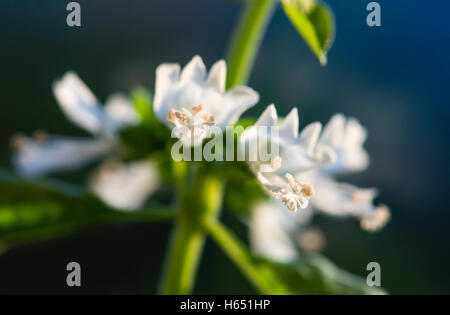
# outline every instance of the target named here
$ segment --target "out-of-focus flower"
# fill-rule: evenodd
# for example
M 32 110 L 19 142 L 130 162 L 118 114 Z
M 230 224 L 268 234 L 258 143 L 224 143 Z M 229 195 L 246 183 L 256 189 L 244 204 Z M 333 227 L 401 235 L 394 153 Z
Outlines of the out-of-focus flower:
M 141 208 L 150 195 L 159 187 L 159 173 L 155 162 L 146 160 L 128 163 L 123 163 L 117 160 L 107 160 L 94 174 L 89 183 L 90 189 L 102 200 L 111 207 L 125 211 L 132 211 Z
M 298 131 L 298 110 L 294 108 L 279 125 L 275 105 L 271 104 L 263 113 L 255 124 L 243 132 L 240 138 L 240 146 L 242 150 L 249 150 L 248 157 L 250 169 L 256 174 L 257 178 L 266 192 L 284 203 L 289 210 L 295 211 L 308 206 L 308 201 L 314 192 L 313 187 L 308 183 L 302 180 L 301 174 L 316 168 L 325 160 L 323 151 L 319 157 L 314 149 L 321 127 L 320 123 L 314 123 L 306 127 L 299 136 Z M 269 147 L 280 155 L 270 152 L 270 161 L 266 161 L 269 156 L 265 157 L 261 154 L 263 147 Z M 256 159 L 251 157 L 256 155 Z M 297 179 L 293 176 L 297 174 Z
M 326 240 L 324 235 L 322 231 L 315 227 L 308 227 L 300 232 L 297 238 L 298 244 L 301 251 L 309 253 L 319 252 L 323 250 L 325 246 Z
M 377 190 L 373 188 L 363 189 L 350 184 L 338 182 L 332 178 L 327 176 L 311 173 L 306 176 L 307 180 L 311 182 L 315 189 L 316 194 L 311 200 L 312 207 L 319 211 L 335 216 L 352 216 L 360 220 L 362 229 L 372 232 L 380 229 L 390 220 L 390 212 L 388 207 L 384 205 L 374 205 L 373 200 L 377 195 Z
M 298 212 L 284 211 L 279 200 L 270 200 L 272 201 L 258 203 L 252 208 L 249 224 L 249 238 L 251 247 L 253 252 L 259 255 L 278 261 L 286 262 L 294 260 L 299 255 L 298 247 L 296 242 L 297 236 L 302 230 L 304 226 L 310 222 L 312 211 L 310 207 Z
M 369 231 L 375 231 L 383 227 L 388 221 L 390 217 L 389 209 L 384 205 L 374 206 L 373 201 L 377 194 L 377 190 L 372 188 L 368 189 L 363 189 L 349 184 L 337 182 L 334 178 L 335 175 L 344 174 L 365 170 L 369 164 L 369 157 L 363 146 L 367 136 L 367 132 L 363 126 L 354 118 L 346 119 L 342 114 L 337 114 L 331 118 L 325 127 L 318 141 L 317 150 L 331 150 L 336 153 L 334 163 L 327 166 L 308 173 L 299 175 L 311 182 L 315 186 L 316 194 L 311 201 L 313 207 L 328 214 L 340 216 L 354 216 L 360 220 L 362 228 Z
M 181 70 L 179 64 L 164 63 L 157 67 L 156 74 L 154 105 L 155 113 L 159 119 L 173 129 L 173 135 L 178 138 L 187 146 L 195 146 L 201 144 L 202 140 L 208 136 L 208 131 L 213 125 L 222 128 L 235 123 L 243 112 L 257 103 L 259 99 L 258 93 L 249 87 L 243 86 L 236 86 L 225 92 L 226 72 L 226 65 L 224 60 L 217 61 L 208 73 L 201 57 L 196 56 Z
M 310 137 L 310 145 L 306 151 L 308 157 L 315 159 L 314 166 L 294 173 L 295 179 L 305 181 L 314 188 L 314 194 L 310 199 L 306 215 L 308 216 L 315 210 L 336 216 L 352 216 L 358 218 L 363 229 L 369 231 L 375 231 L 383 227 L 390 220 L 390 211 L 386 205 L 374 206 L 373 201 L 377 194 L 377 189 L 363 189 L 349 184 L 337 182 L 333 176 L 340 174 L 361 171 L 368 167 L 369 161 L 368 155 L 362 146 L 368 134 L 356 119 L 347 119 L 341 114 L 333 116 L 320 135 L 320 125 L 314 133 L 314 137 Z M 306 248 L 304 242 L 306 242 L 302 234 L 308 221 L 303 218 L 297 219 L 282 208 L 280 202 L 272 201 L 259 204 L 252 211 L 249 228 L 250 232 L 250 240 L 253 250 L 257 253 L 275 260 L 286 261 L 294 259 L 298 254 L 300 248 Z M 302 132 L 300 136 L 309 129 L 311 125 Z M 300 245 L 298 243 L 300 234 Z
M 369 164 L 369 157 L 363 146 L 367 136 L 367 131 L 356 119 L 352 118 L 346 119 L 344 115 L 340 114 L 335 114 L 325 126 L 316 146 L 318 152 L 323 151 L 332 152 L 333 156 L 333 160 L 328 167 L 320 169 L 322 173 L 333 174 L 343 174 L 365 170 Z
M 14 137 L 12 142 L 15 153 L 12 161 L 18 172 L 24 176 L 31 177 L 37 177 L 56 171 L 75 169 L 118 149 L 120 145 L 116 135 L 120 129 L 137 121 L 137 116 L 132 106 L 123 95 L 115 95 L 108 99 L 106 106 L 102 106 L 93 94 L 74 72 L 68 72 L 53 85 L 53 92 L 62 110 L 70 121 L 92 134 L 94 138 L 84 139 L 55 136 L 48 136 L 43 133 L 38 133 L 33 139 L 20 135 Z

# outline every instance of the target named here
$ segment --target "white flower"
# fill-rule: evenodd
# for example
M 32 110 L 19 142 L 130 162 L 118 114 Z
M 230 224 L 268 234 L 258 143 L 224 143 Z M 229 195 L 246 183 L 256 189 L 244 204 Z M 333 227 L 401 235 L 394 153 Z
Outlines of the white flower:
M 45 136 L 41 134 L 32 138 L 28 138 L 20 135 L 13 138 L 13 144 L 17 151 L 13 160 L 15 166 L 18 172 L 24 176 L 29 177 L 35 177 L 57 170 L 74 170 L 98 158 L 108 152 L 111 152 L 116 146 L 116 142 L 105 139 L 79 139 L 54 136 Z
M 340 114 L 335 114 L 325 126 L 323 131 L 318 141 L 316 148 L 318 152 L 322 151 L 333 152 L 333 160 L 329 167 L 322 170 L 322 172 L 333 174 L 336 173 L 347 173 L 361 171 L 365 170 L 369 164 L 369 157 L 363 146 L 364 143 L 367 137 L 367 131 L 356 119 L 352 118 L 346 119 L 344 115 Z
M 373 201 L 377 194 L 377 189 L 364 189 L 345 183 L 340 183 L 335 180 L 334 175 L 339 174 L 360 171 L 366 168 L 369 163 L 368 155 L 363 146 L 367 133 L 356 119 L 347 119 L 341 114 L 333 116 L 320 135 L 320 125 L 313 133 L 310 125 L 303 130 L 300 139 L 304 133 L 315 135 L 309 138 L 306 157 L 311 157 L 315 162 L 305 164 L 315 166 L 294 172 L 294 178 L 288 176 L 291 182 L 302 179 L 314 188 L 314 193 L 309 200 L 309 205 L 301 214 L 307 213 L 308 219 L 298 218 L 283 210 L 283 205 L 275 201 L 258 204 L 252 211 L 249 227 L 249 237 L 253 250 L 259 254 L 280 261 L 289 261 L 295 259 L 299 253 L 298 235 L 306 225 L 313 210 L 321 211 L 327 214 L 340 217 L 352 216 L 360 220 L 361 227 L 368 231 L 375 231 L 383 227 L 390 220 L 390 212 L 387 206 L 383 205 L 374 206 Z M 267 175 L 257 173 L 258 178 L 264 187 L 272 184 Z M 265 171 L 272 171 L 269 166 L 265 166 Z M 284 156 L 284 161 L 290 156 Z M 302 152 L 297 148 L 295 152 Z M 297 161 L 304 161 L 303 157 Z M 290 157 L 295 161 L 295 157 Z
M 13 147 L 17 150 L 12 160 L 18 172 L 25 176 L 32 177 L 41 176 L 54 171 L 76 169 L 106 154 L 118 149 L 119 145 L 117 137 L 117 133 L 120 129 L 137 121 L 137 116 L 133 108 L 126 98 L 120 95 L 113 95 L 103 107 L 93 94 L 74 72 L 69 72 L 54 84 L 53 91 L 58 103 L 68 119 L 93 135 L 95 138 L 87 139 L 70 138 L 57 136 L 45 136 L 39 135 L 33 138 L 27 138 L 23 136 L 18 136 L 13 139 Z
M 174 128 L 173 135 L 181 140 L 185 145 L 192 146 L 199 145 L 204 138 L 208 137 L 208 130 L 213 126 L 223 128 L 236 122 L 242 113 L 257 103 L 259 99 L 259 94 L 247 86 L 236 86 L 225 92 L 226 72 L 226 63 L 222 60 L 215 62 L 208 74 L 201 57 L 196 56 L 180 71 L 180 64 L 162 64 L 157 68 L 156 73 L 154 104 L 154 109 L 157 117 L 171 128 Z
M 333 151 L 335 156 L 334 163 L 322 168 L 306 173 L 298 174 L 313 184 L 316 192 L 315 196 L 311 200 L 312 206 L 316 209 L 325 213 L 337 216 L 354 216 L 360 220 L 362 228 L 369 231 L 375 231 L 381 228 L 389 221 L 390 215 L 389 209 L 384 205 L 375 206 L 372 201 L 377 195 L 377 189 L 362 189 L 352 185 L 338 182 L 334 179 L 334 175 L 343 174 L 361 171 L 367 168 L 369 164 L 369 157 L 363 146 L 367 136 L 367 132 L 363 126 L 354 118 L 347 119 L 341 114 L 337 114 L 332 117 L 325 127 L 318 141 L 316 150 L 322 150 Z
M 314 186 L 316 192 L 315 196 L 311 199 L 311 203 L 314 208 L 327 214 L 335 216 L 352 216 L 360 220 L 362 229 L 372 232 L 380 229 L 390 220 L 390 212 L 387 206 L 383 205 L 374 206 L 373 199 L 379 194 L 375 188 L 364 189 L 345 183 L 339 183 L 330 177 L 314 174 L 310 174 L 307 178 Z
M 314 123 L 306 127 L 299 136 L 298 131 L 298 114 L 295 107 L 279 126 L 275 107 L 272 103 L 263 113 L 255 124 L 243 132 L 240 138 L 240 144 L 241 150 L 250 150 L 248 156 L 250 168 L 256 175 L 263 188 L 272 196 L 280 200 L 292 211 L 307 207 L 309 198 L 314 194 L 313 187 L 302 180 L 300 176 L 295 179 L 294 174 L 299 174 L 316 168 L 326 159 L 324 153 L 319 157 L 314 155 L 317 153 L 314 149 L 321 127 L 320 123 Z M 266 157 L 261 154 L 263 147 L 268 145 L 280 155 L 272 154 L 270 161 L 265 161 Z M 252 155 L 258 157 L 253 160 Z
M 126 164 L 115 160 L 108 160 L 98 169 L 92 177 L 89 184 L 90 189 L 102 200 L 111 207 L 124 211 L 130 211 L 138 209 L 144 204 L 147 199 L 159 186 L 159 174 L 155 162 L 149 161 L 139 161 Z

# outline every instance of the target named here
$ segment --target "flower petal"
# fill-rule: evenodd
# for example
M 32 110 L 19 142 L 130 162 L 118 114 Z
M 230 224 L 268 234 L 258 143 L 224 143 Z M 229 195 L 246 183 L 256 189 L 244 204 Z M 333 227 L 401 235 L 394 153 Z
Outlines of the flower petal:
M 260 116 L 257 121 L 256 120 L 255 126 L 276 126 L 278 120 L 277 113 L 276 109 L 274 104 L 270 104 L 264 111 Z
M 244 86 L 236 86 L 225 93 L 224 100 L 222 110 L 215 113 L 213 112 L 217 118 L 218 125 L 222 127 L 236 123 L 241 115 L 247 110 L 258 102 L 259 98 L 259 94 L 254 90 L 248 87 Z
M 306 179 L 314 185 L 315 195 L 311 198 L 311 202 L 314 208 L 328 214 L 335 216 L 353 216 L 361 220 L 361 226 L 368 231 L 378 230 L 386 224 L 390 216 L 387 206 L 375 206 L 372 201 L 378 194 L 377 190 L 373 188 L 366 189 L 362 189 L 352 185 L 344 183 L 340 183 L 326 176 L 314 174 L 310 174 Z
M 126 211 L 131 211 L 141 208 L 147 199 L 159 186 L 159 176 L 157 168 L 154 162 L 146 161 L 142 161 L 125 164 L 118 161 L 111 160 L 104 163 L 91 179 L 89 186 L 94 193 L 108 205 L 119 210 Z
M 226 76 L 227 69 L 226 68 L 226 64 L 224 60 L 218 60 L 211 68 L 207 79 L 207 83 L 214 87 L 221 93 L 225 92 Z
M 28 177 L 37 177 L 45 175 L 52 172 L 64 170 L 73 170 L 83 166 L 108 153 L 115 149 L 117 144 L 116 142 L 103 138 L 93 140 L 75 139 L 56 136 L 52 136 L 47 140 L 40 142 L 26 138 L 22 138 L 13 159 L 13 163 L 17 171 L 22 175 Z
M 115 94 L 108 98 L 105 107 L 105 112 L 111 119 L 115 121 L 118 128 L 126 126 L 133 125 L 137 123 L 138 119 L 137 113 L 132 105 L 129 101 L 128 98 L 121 94 Z
M 226 66 L 223 60 L 216 62 L 213 66 L 208 76 L 206 76 L 206 69 L 202 60 L 199 56 L 195 56 L 184 68 L 179 75 L 180 70 L 179 65 L 173 64 L 163 64 L 157 68 L 156 75 L 154 106 L 157 117 L 171 128 L 174 128 L 173 124 L 167 121 L 167 115 L 171 109 L 181 111 L 185 109 L 190 110 L 194 107 L 202 105 L 204 112 L 214 118 L 215 125 L 223 128 L 236 122 L 244 111 L 255 104 L 259 99 L 258 93 L 247 87 L 240 86 L 225 92 Z
M 319 122 L 315 122 L 308 125 L 304 128 L 300 134 L 299 139 L 300 144 L 304 146 L 305 147 L 308 154 L 312 155 L 318 139 L 319 137 L 322 126 Z
M 55 82 L 53 86 L 53 92 L 63 111 L 69 120 L 93 134 L 106 133 L 112 132 L 110 122 L 104 113 L 97 99 L 89 89 L 79 78 L 74 72 L 69 72 L 64 75 L 62 79 Z
M 330 166 L 323 169 L 323 172 L 328 174 L 341 173 L 346 173 L 365 170 L 369 163 L 369 157 L 363 146 L 367 136 L 367 133 L 364 127 L 355 119 L 351 118 L 347 119 L 341 114 L 337 114 L 327 123 L 319 139 L 317 147 L 317 154 L 333 151 L 334 160 L 330 162 Z
M 193 81 L 197 83 L 201 83 L 205 81 L 206 73 L 206 68 L 204 63 L 201 57 L 197 55 L 192 58 L 192 59 L 183 69 L 181 73 L 180 80 L 182 83 L 190 81 Z
M 297 108 L 293 108 L 282 122 L 279 127 L 280 127 L 279 131 L 280 135 L 280 137 L 284 137 L 294 139 L 298 138 L 299 122 L 298 112 Z
M 339 146 L 342 141 L 345 125 L 345 116 L 341 114 L 335 114 L 325 126 L 319 140 L 320 143 L 335 146 Z
M 154 110 L 157 116 L 161 121 L 165 122 L 166 116 L 170 109 L 168 104 L 166 100 L 174 85 L 176 85 L 179 79 L 180 73 L 180 64 L 175 64 L 165 63 L 158 66 L 156 70 L 155 92 L 153 106 L 154 106 Z

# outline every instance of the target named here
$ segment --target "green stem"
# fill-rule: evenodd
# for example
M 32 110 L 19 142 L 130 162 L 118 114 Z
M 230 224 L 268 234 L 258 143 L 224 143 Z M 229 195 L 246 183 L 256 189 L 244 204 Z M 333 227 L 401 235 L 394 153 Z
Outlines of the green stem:
M 263 294 L 274 294 L 274 288 L 269 285 L 261 276 L 261 271 L 255 267 L 254 263 L 246 248 L 238 238 L 221 223 L 215 220 L 207 221 L 206 227 L 211 236 L 222 249 L 232 260 L 254 286 L 257 289 Z
M 188 174 L 187 163 L 174 163 L 174 171 L 178 188 L 179 199 L 179 209 L 171 242 L 164 266 L 163 276 L 159 292 L 166 294 L 186 294 L 191 293 L 199 261 L 206 237 L 203 224 L 205 222 L 217 219 L 222 201 L 223 191 L 223 184 L 220 177 L 212 177 L 208 174 L 197 176 L 193 174 Z M 246 83 L 265 30 L 278 0 L 249 0 L 234 33 L 228 57 L 228 63 L 229 69 L 227 87 Z M 186 183 L 186 179 L 194 179 L 192 183 Z M 190 169 L 195 168 L 195 163 L 190 163 Z
M 231 44 L 227 56 L 227 61 L 229 69 L 229 74 L 227 78 L 227 87 L 232 87 L 238 85 L 245 85 L 247 82 L 266 29 L 278 1 L 276 0 L 247 0 L 243 11 L 241 15 L 236 29 L 233 34 Z
M 189 185 L 179 192 L 181 195 L 178 214 L 175 223 L 174 231 L 166 260 L 160 291 L 163 294 L 191 294 L 198 267 L 206 236 L 203 226 L 203 222 L 213 217 L 217 217 L 222 203 L 223 188 L 223 184 L 218 176 L 212 176 L 208 174 L 191 174 L 190 178 L 195 177 L 193 184 Z

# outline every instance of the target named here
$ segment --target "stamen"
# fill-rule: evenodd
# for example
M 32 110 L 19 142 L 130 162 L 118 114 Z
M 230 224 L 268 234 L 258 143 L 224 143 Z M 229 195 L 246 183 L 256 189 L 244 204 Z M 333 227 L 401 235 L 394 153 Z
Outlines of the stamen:
M 320 252 L 325 246 L 326 240 L 324 235 L 320 229 L 312 227 L 298 234 L 298 242 L 301 249 L 305 252 L 311 253 L 314 252 Z
M 189 109 L 183 108 L 180 110 L 172 109 L 168 112 L 167 116 L 167 120 L 175 124 L 175 131 L 178 138 L 182 139 L 183 142 L 188 143 L 195 145 L 201 142 L 207 135 L 207 131 L 209 127 L 215 125 L 215 117 L 208 113 L 199 114 L 204 110 L 204 105 L 200 104 Z
M 380 229 L 389 221 L 390 217 L 390 212 L 389 208 L 385 205 L 378 205 L 370 217 L 364 218 L 360 221 L 361 227 L 365 230 L 370 232 L 374 232 Z
M 302 183 L 296 180 L 291 174 L 287 173 L 285 176 L 288 182 L 288 187 L 291 189 L 284 188 L 280 191 L 281 195 L 281 199 L 283 203 L 287 206 L 290 211 L 296 211 L 300 208 L 306 208 L 308 204 L 308 198 L 313 195 L 313 189 L 311 185 Z
M 204 119 L 206 123 L 214 123 L 214 117 L 212 115 L 208 114 L 204 114 L 203 116 L 203 120 Z
M 351 199 L 352 203 L 356 204 L 359 203 L 360 199 L 360 194 L 359 196 L 358 192 L 356 192 L 351 195 Z
M 193 107 L 192 106 L 192 110 L 194 114 L 198 114 L 201 110 L 202 111 L 204 106 L 201 104 L 198 105 Z
M 36 130 L 33 135 L 33 139 L 38 143 L 42 143 L 46 141 L 48 138 L 48 136 L 46 132 L 42 130 Z
M 177 119 L 176 115 L 176 111 L 174 109 L 170 109 L 170 110 L 167 115 L 166 117 L 168 121 L 172 122 L 174 123 Z
M 26 136 L 22 134 L 16 134 L 15 136 L 14 134 L 11 140 L 11 147 L 14 149 L 12 150 L 18 151 L 22 149 L 26 144 L 28 140 Z
M 306 195 L 304 196 L 309 197 L 313 195 L 314 193 L 313 187 L 311 185 L 307 184 L 303 184 L 301 191 L 303 195 Z
M 188 118 L 189 117 L 185 114 L 178 111 L 175 111 L 175 114 L 176 118 L 182 122 L 187 122 Z

